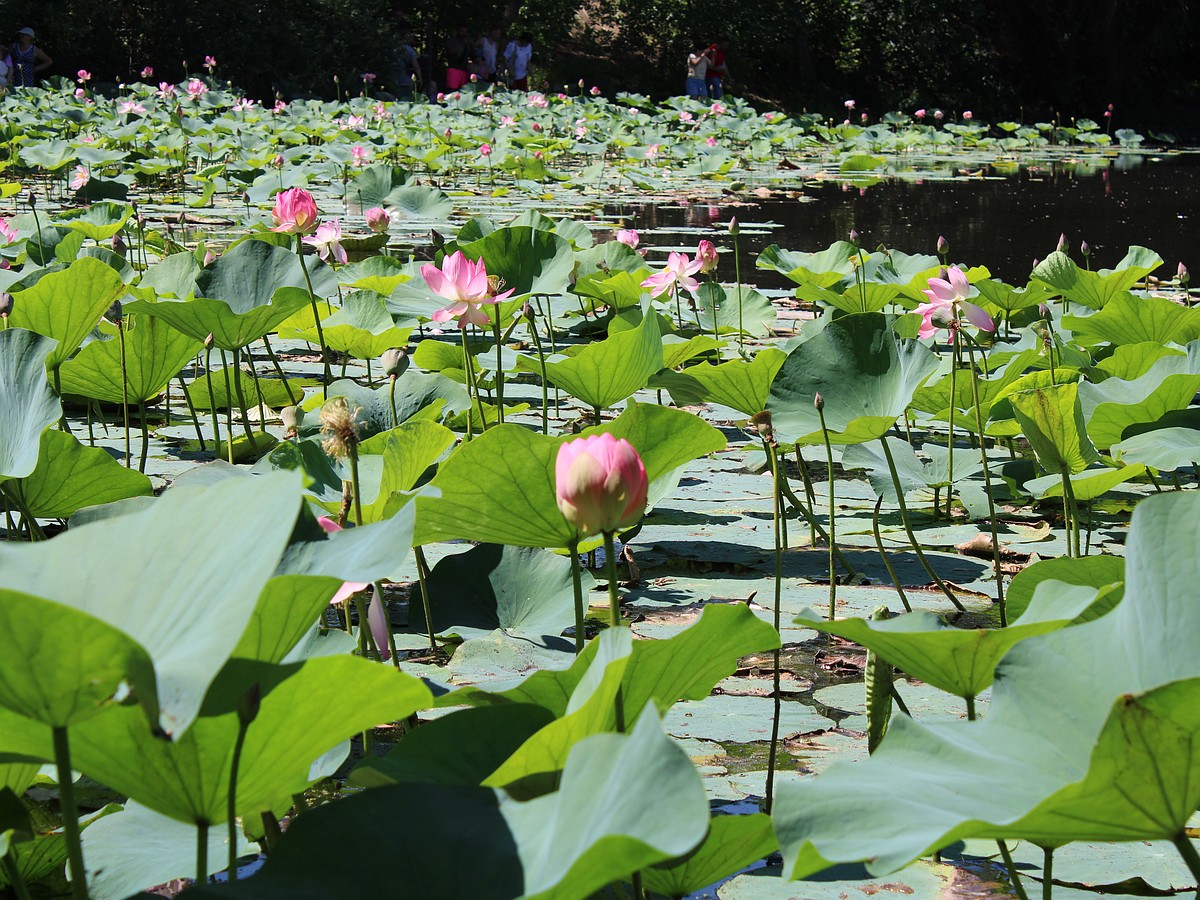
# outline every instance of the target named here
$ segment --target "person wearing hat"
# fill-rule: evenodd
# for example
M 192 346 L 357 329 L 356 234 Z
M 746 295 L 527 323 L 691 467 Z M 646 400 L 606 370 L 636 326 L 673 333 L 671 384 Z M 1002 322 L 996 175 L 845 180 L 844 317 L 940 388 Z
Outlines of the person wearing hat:
M 34 45 L 35 33 L 31 27 L 23 27 L 16 32 L 18 40 L 11 48 L 12 67 L 11 80 L 14 87 L 33 87 L 37 80 L 35 75 L 52 65 L 53 61 L 44 51 Z

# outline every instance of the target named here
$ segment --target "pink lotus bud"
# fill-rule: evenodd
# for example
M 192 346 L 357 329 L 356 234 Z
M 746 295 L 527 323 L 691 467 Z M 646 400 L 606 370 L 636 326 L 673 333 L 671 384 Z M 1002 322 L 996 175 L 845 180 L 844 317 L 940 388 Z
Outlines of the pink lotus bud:
M 285 159 L 280 153 L 273 158 L 272 163 L 273 167 L 278 169 L 282 169 L 285 164 Z
M 1086 258 L 1090 256 L 1091 253 L 1090 246 L 1086 240 L 1082 240 L 1080 246 L 1080 251 L 1082 256 Z
M 447 127 L 444 132 L 444 137 L 446 140 L 450 140 L 452 136 L 452 132 L 450 128 Z
M 602 93 L 598 86 L 592 86 L 589 93 L 593 96 L 598 96 Z
M 849 233 L 849 241 L 856 246 L 858 246 L 860 242 L 860 236 L 856 229 L 852 228 Z
M 944 112 L 938 108 L 934 113 L 935 119 L 939 121 L 943 120 L 944 116 Z
M 936 243 L 936 251 L 939 256 L 947 256 L 949 247 L 947 239 L 943 236 L 939 236 Z
M 440 103 L 444 101 L 445 97 L 444 92 L 437 92 L 435 100 Z
M 203 261 L 203 265 L 207 266 L 216 260 L 216 256 L 211 250 L 207 250 Z
M 926 115 L 926 109 L 920 108 L 915 111 L 914 115 L 918 120 L 922 120 Z
M 380 207 L 375 207 L 365 212 L 365 219 L 370 230 L 376 233 L 384 233 L 388 231 L 390 227 L 390 218 L 386 210 Z
M 605 433 L 567 442 L 560 446 L 556 460 L 555 474 L 557 503 L 567 521 L 579 530 L 581 537 L 610 532 L 636 524 L 644 514 L 647 500 L 648 481 L 644 465 L 636 450 L 628 441 Z
M 1056 252 L 1065 252 L 1068 247 L 1068 242 L 1065 233 L 1061 233 L 1056 248 Z
M 698 245 L 697 251 L 695 259 L 701 263 L 700 272 L 706 274 L 716 270 L 718 263 L 718 252 L 716 247 L 711 241 L 705 240 L 701 240 Z
M 868 114 L 864 112 L 860 115 L 860 120 L 863 125 L 867 124 L 869 120 L 868 118 Z
M 966 121 L 971 121 L 973 118 L 973 113 L 969 110 L 962 113 L 962 118 Z
M 1180 284 L 1186 286 L 1190 280 L 1190 275 L 1189 271 L 1183 262 L 1179 262 L 1177 269 L 1177 277 Z
M 140 76 L 145 79 L 149 79 L 153 77 L 154 73 L 154 69 L 150 66 L 146 66 L 140 71 Z
M 310 234 L 316 231 L 318 224 L 319 211 L 311 194 L 302 188 L 293 188 L 277 194 L 272 214 L 275 224 L 271 231 L 290 234 Z
M 624 229 L 616 231 L 615 239 L 633 249 L 637 248 L 640 241 L 640 237 L 637 231 L 632 229 Z
M 481 145 L 479 149 L 480 155 L 486 158 L 490 156 L 492 152 L 492 147 L 486 142 Z
M 740 227 L 736 216 L 731 218 L 728 224 L 728 232 L 733 236 L 740 234 Z
M 532 130 L 535 132 L 540 132 L 543 130 L 543 126 L 537 122 L 532 123 Z

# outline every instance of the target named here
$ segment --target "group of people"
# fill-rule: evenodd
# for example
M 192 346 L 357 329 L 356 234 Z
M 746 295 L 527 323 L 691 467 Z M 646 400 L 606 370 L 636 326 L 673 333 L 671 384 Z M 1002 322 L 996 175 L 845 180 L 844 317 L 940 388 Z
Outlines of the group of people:
M 494 26 L 473 38 L 468 26 L 459 27 L 444 43 L 442 65 L 436 66 L 431 58 L 423 80 L 421 61 L 414 47 L 415 39 L 411 31 L 404 29 L 390 86 L 399 100 L 413 100 L 417 84 L 423 81 L 426 92 L 432 95 L 439 90 L 456 91 L 473 81 L 485 84 L 502 84 L 514 90 L 527 90 L 533 59 L 533 40 L 530 33 L 524 32 L 505 41 L 500 26 Z M 436 82 L 439 73 L 444 74 L 444 82 L 439 86 Z
M 49 67 L 53 61 L 48 55 L 34 44 L 36 35 L 31 27 L 23 27 L 16 32 L 16 39 L 11 45 L 0 45 L 0 88 L 15 87 L 33 87 L 37 80 L 37 74 Z
M 732 86 L 733 78 L 730 72 L 727 58 L 728 40 L 722 37 L 711 43 L 701 40 L 697 40 L 687 58 L 687 74 L 685 84 L 685 94 L 694 100 L 722 99 L 726 85 Z

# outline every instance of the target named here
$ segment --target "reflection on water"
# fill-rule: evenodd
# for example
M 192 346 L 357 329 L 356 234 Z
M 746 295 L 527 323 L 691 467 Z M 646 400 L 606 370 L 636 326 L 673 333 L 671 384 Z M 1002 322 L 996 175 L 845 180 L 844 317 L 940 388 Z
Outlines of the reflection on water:
M 677 240 L 682 245 L 694 244 L 698 236 L 690 229 L 721 227 L 735 214 L 743 222 L 773 222 L 780 226 L 769 234 L 742 234 L 742 249 L 755 253 L 773 242 L 792 250 L 819 250 L 857 229 L 868 249 L 881 243 L 909 253 L 933 253 L 937 236 L 945 235 L 950 244 L 952 261 L 988 266 L 994 275 L 1012 283 L 1024 283 L 1035 259 L 1041 259 L 1054 249 L 1061 233 L 1068 235 L 1072 256 L 1082 265 L 1078 244 L 1085 239 L 1092 249 L 1092 267 L 1112 267 L 1134 243 L 1152 248 L 1167 262 L 1156 274 L 1171 278 L 1178 260 L 1200 269 L 1200 152 L 1157 155 L 1120 154 L 1114 157 L 1048 161 L 1007 172 L 1005 164 L 971 167 L 969 163 L 943 161 L 940 168 L 909 172 L 867 187 L 829 180 L 804 182 L 801 199 L 769 199 L 746 208 L 703 205 L 648 205 L 622 209 L 632 227 L 663 230 L 687 229 Z M 759 271 L 752 277 L 771 286 L 784 286 L 786 282 Z M 722 259 L 721 277 L 733 278 L 731 259 Z

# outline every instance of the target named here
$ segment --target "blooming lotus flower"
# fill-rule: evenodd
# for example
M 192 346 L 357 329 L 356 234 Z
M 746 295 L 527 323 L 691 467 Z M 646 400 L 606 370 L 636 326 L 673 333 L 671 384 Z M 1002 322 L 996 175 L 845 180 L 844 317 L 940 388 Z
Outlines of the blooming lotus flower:
M 214 70 L 217 65 L 217 62 L 214 57 L 210 55 L 206 55 L 204 61 L 204 67 L 209 70 L 210 74 Z
M 492 152 L 492 148 L 489 143 L 484 142 L 480 147 L 479 150 L 480 155 L 486 158 L 490 156 Z
M 208 92 L 209 88 L 203 81 L 193 78 L 187 83 L 187 92 L 190 97 L 195 98 L 199 98 Z
M 117 108 L 120 114 L 132 114 L 141 115 L 146 112 L 145 106 L 136 101 L 122 101 Z
M 360 166 L 364 165 L 369 158 L 369 153 L 362 145 L 354 145 L 351 149 L 350 153 L 355 165 Z
M 17 238 L 18 233 L 16 229 L 8 219 L 0 218 L 0 236 L 6 244 L 14 242 Z
M 636 249 L 639 245 L 640 239 L 639 233 L 635 230 L 631 229 L 621 229 L 616 232 L 615 239 L 620 242 L 628 246 L 632 249 Z
M 557 504 L 565 519 L 584 536 L 613 532 L 636 524 L 644 514 L 647 500 L 648 481 L 644 465 L 636 450 L 628 441 L 604 433 L 570 441 L 561 445 L 556 458 L 555 485 Z
M 702 267 L 703 261 L 690 259 L 687 255 L 673 251 L 669 255 L 667 266 L 663 271 L 650 276 L 640 283 L 642 287 L 651 288 L 651 297 L 657 297 L 669 290 L 686 290 L 694 293 L 699 287 L 699 282 L 693 277 Z
M 443 258 L 441 268 L 431 264 L 422 265 L 421 273 L 429 288 L 437 295 L 452 302 L 446 306 L 434 312 L 430 319 L 435 322 L 446 322 L 456 319 L 461 330 L 468 324 L 486 326 L 490 320 L 482 305 L 498 303 L 512 294 L 512 289 L 496 296 L 492 289 L 484 260 L 474 261 L 465 256 L 460 250 Z
M 928 289 L 923 292 L 931 302 L 917 306 L 916 310 L 923 318 L 919 331 L 919 337 L 924 338 L 932 337 L 940 328 L 946 328 L 952 332 L 961 326 L 960 320 L 963 315 L 974 325 L 984 331 L 994 331 L 994 322 L 988 313 L 978 306 L 965 300 L 971 290 L 966 274 L 956 265 L 946 270 L 946 278 L 932 278 L 928 280 Z
M 271 231 L 290 234 L 310 234 L 316 230 L 319 213 L 315 201 L 310 193 L 301 188 L 293 188 L 277 194 L 272 214 L 275 224 Z
M 85 99 L 87 96 L 86 90 L 82 87 L 80 87 L 74 90 L 74 96 L 78 99 Z
M 715 138 L 710 136 L 705 139 L 705 144 L 709 147 L 717 147 L 717 142 Z
M 159 98 L 166 98 L 173 97 L 176 93 L 176 87 L 168 82 L 160 82 L 156 94 Z
M 80 84 L 83 84 L 92 79 L 92 74 L 88 71 L 84 69 L 80 69 L 77 73 L 77 79 Z
M 693 121 L 694 117 L 692 113 L 687 111 L 682 111 L 679 115 L 679 122 L 689 122 Z
M 656 158 L 660 151 L 660 145 L 656 143 L 648 146 L 645 155 L 647 160 L 652 160 Z
M 915 111 L 914 116 L 919 120 L 923 119 L 926 115 L 926 109 L 920 108 Z
M 701 240 L 698 245 L 695 261 L 700 262 L 700 273 L 707 274 L 715 270 L 718 264 L 718 252 L 716 247 L 711 241 L 705 240 Z
M 255 106 L 255 101 L 247 97 L 243 97 L 234 103 L 232 109 L 235 111 L 247 111 L 251 109 Z
M 516 121 L 514 116 L 508 116 L 502 115 L 500 119 L 500 127 L 510 127 L 514 126 Z
M 71 189 L 77 191 L 83 188 L 90 180 L 90 173 L 83 165 L 79 165 L 74 169 L 70 184 Z
M 279 98 L 276 102 L 273 108 L 273 112 L 279 113 L 284 111 L 288 108 L 286 102 Z
M 715 116 L 724 115 L 727 111 L 727 107 L 718 101 L 714 101 L 710 107 L 710 113 Z
M 594 85 L 591 88 L 589 92 L 592 96 L 600 96 L 601 90 L 599 87 Z
M 362 80 L 367 84 L 372 84 L 376 82 L 377 77 L 375 73 L 369 72 L 363 72 L 362 75 Z
M 147 66 L 141 70 L 140 75 L 143 79 L 148 79 L 153 77 L 154 71 L 153 67 Z
M 971 121 L 973 118 L 973 112 L 968 110 L 962 114 L 962 118 L 966 121 Z
M 378 233 L 384 233 L 388 231 L 390 227 L 390 217 L 386 210 L 380 207 L 375 207 L 366 211 L 365 216 L 367 224 L 371 231 Z
M 336 217 L 323 223 L 317 229 L 314 235 L 304 238 L 303 242 L 315 248 L 319 257 L 324 260 L 331 258 L 342 264 L 348 263 L 348 258 L 345 250 L 340 243 L 341 234 L 340 221 Z

